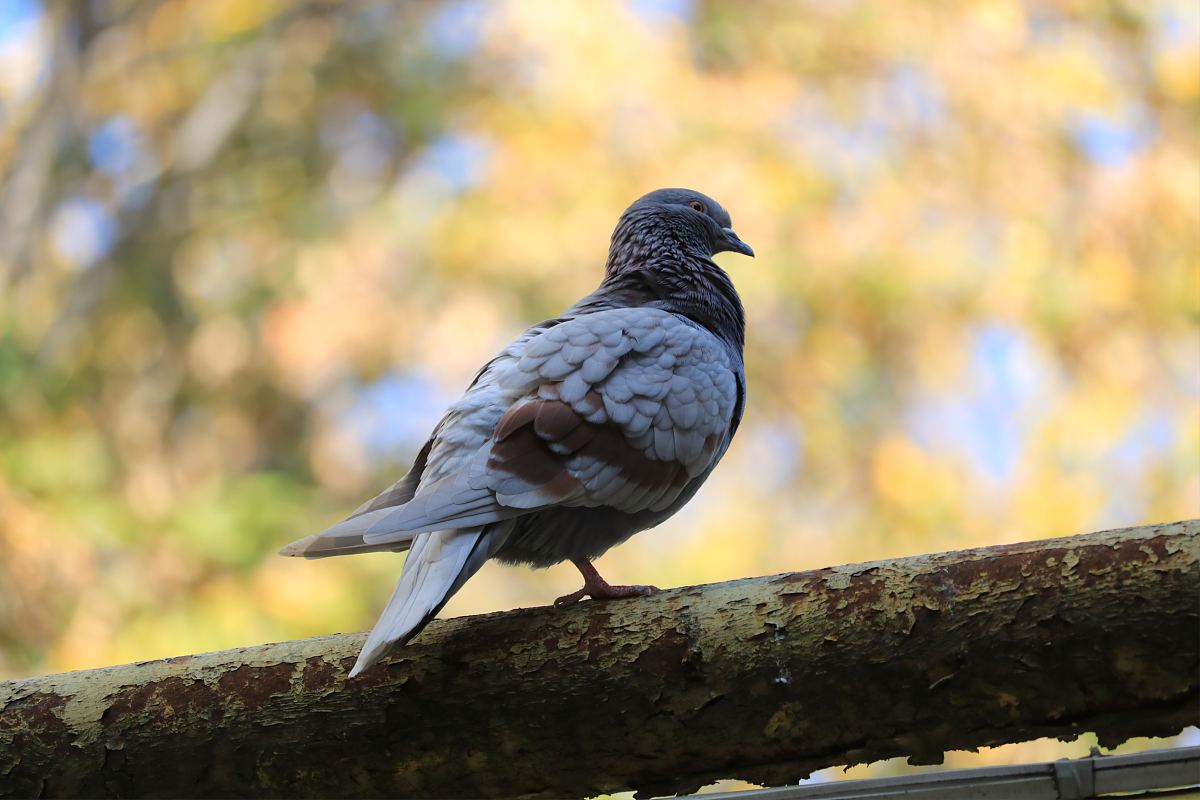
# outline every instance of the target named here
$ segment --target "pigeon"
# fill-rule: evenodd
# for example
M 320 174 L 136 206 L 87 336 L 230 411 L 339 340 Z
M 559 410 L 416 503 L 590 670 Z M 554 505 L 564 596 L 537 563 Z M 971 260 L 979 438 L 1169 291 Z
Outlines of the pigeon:
M 712 260 L 723 250 L 753 256 L 753 250 L 733 230 L 728 212 L 701 192 L 678 188 L 652 191 L 625 209 L 613 233 L 600 287 L 560 315 L 530 327 L 480 370 L 462 397 L 447 410 L 404 477 L 336 525 L 283 547 L 281 555 L 313 558 L 382 551 L 408 552 L 398 584 L 349 675 L 354 677 L 415 636 L 488 559 L 543 568 L 569 559 L 583 575 L 584 587 L 555 601 L 561 607 L 586 597 L 603 600 L 651 594 L 657 587 L 609 585 L 590 563 L 612 547 L 672 516 L 696 494 L 729 446 L 742 418 L 746 391 L 743 358 L 745 323 L 743 306 L 728 274 Z

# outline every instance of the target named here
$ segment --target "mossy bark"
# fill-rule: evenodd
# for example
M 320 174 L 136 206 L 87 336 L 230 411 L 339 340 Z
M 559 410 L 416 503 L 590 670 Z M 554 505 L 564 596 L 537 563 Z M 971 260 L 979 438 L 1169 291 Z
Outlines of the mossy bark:
M 774 785 L 794 781 L 819 768 L 902 756 L 933 764 L 943 751 L 1094 732 L 1107 747 L 1134 736 L 1168 736 L 1197 721 L 1200 678 L 1200 520 L 676 589 L 643 599 L 532 609 L 438 622 L 392 658 L 352 682 L 345 679 L 363 636 L 343 635 L 0 683 L 0 796 L 379 797 L 566 797 L 637 788 L 644 794 L 685 792 L 722 777 Z

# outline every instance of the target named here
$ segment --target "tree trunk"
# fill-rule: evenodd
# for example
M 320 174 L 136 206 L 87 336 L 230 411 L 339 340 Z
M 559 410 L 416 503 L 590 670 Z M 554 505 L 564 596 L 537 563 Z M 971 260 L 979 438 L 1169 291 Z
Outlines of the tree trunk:
M 568 797 L 637 788 L 642 794 L 684 792 L 724 777 L 766 784 L 792 783 L 818 768 L 908 755 L 918 763 L 938 763 L 943 751 L 1094 732 L 1106 747 L 1136 736 L 1166 736 L 1198 722 L 1200 521 L 1192 521 L 675 589 L 648 598 L 525 610 L 436 622 L 399 653 L 354 681 L 345 680 L 363 635 L 334 636 L 0 683 L 0 796 L 247 796 Z

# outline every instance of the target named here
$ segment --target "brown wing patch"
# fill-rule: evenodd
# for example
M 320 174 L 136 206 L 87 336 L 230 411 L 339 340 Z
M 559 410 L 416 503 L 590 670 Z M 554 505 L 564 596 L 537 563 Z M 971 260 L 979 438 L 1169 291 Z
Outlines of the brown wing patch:
M 558 401 L 534 401 L 515 406 L 503 415 L 494 432 L 494 440 L 487 463 L 488 470 L 497 470 L 516 477 L 530 486 L 539 488 L 553 499 L 561 500 L 575 493 L 580 487 L 579 482 L 569 474 L 560 456 L 552 451 L 550 443 L 537 432 L 538 420 L 543 405 L 553 404 L 565 408 L 571 415 L 570 408 Z M 564 415 L 548 411 L 543 425 L 553 424 Z
M 677 461 L 658 461 L 647 457 L 644 452 L 632 446 L 618 425 L 610 421 L 599 424 L 589 422 L 570 406 L 557 399 L 547 399 L 546 394 L 557 396 L 556 392 L 540 392 L 538 397 L 511 408 L 497 424 L 487 466 L 489 470 L 502 472 L 545 494 L 548 502 L 565 500 L 587 490 L 581 480 L 571 473 L 583 474 L 585 466 L 596 463 L 617 466 L 618 476 L 614 482 L 631 483 L 657 497 L 665 491 L 681 489 L 688 481 L 687 469 Z M 593 487 L 589 494 L 602 498 L 616 492 L 621 486 Z

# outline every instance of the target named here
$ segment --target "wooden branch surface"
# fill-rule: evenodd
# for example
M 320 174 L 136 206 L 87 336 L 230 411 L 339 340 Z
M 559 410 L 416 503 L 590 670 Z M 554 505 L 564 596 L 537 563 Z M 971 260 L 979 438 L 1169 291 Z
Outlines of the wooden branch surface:
M 641 599 L 524 610 L 436 622 L 404 650 L 353 682 L 344 679 L 364 636 L 341 635 L 0 683 L 0 796 L 580 797 L 631 788 L 649 795 L 689 791 L 722 777 L 768 784 L 791 783 L 816 769 L 906 755 L 921 763 L 938 763 L 942 751 L 1093 732 L 1109 747 L 1135 736 L 1166 736 L 1200 721 L 1200 521 L 1190 521 L 682 588 Z

